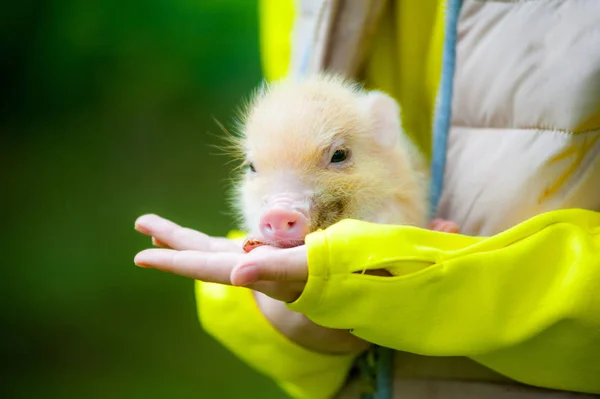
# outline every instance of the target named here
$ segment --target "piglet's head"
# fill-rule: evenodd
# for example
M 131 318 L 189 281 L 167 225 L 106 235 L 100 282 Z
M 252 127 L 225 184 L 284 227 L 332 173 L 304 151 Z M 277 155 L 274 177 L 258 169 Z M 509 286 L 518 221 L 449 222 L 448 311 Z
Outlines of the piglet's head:
M 237 142 L 243 166 L 236 182 L 233 198 L 234 206 L 239 215 L 242 228 L 249 232 L 249 237 L 280 247 L 288 247 L 303 244 L 306 235 L 313 231 L 325 228 L 344 218 L 366 219 L 384 206 L 384 200 L 394 193 L 397 188 L 393 187 L 394 173 L 398 173 L 397 145 L 400 128 L 399 110 L 394 100 L 381 92 L 365 92 L 335 76 L 317 76 L 297 82 L 286 81 L 264 87 L 258 93 L 242 116 L 240 123 L 240 136 Z

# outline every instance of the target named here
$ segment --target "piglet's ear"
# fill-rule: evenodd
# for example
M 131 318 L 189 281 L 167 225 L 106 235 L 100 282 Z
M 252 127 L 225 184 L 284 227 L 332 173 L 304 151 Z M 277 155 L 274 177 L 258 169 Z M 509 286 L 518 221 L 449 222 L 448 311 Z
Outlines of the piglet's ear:
M 383 147 L 391 147 L 395 145 L 401 134 L 401 124 L 400 107 L 394 99 L 385 93 L 375 90 L 365 93 L 363 98 L 361 99 L 367 111 L 371 118 L 373 125 L 372 133 L 376 142 Z

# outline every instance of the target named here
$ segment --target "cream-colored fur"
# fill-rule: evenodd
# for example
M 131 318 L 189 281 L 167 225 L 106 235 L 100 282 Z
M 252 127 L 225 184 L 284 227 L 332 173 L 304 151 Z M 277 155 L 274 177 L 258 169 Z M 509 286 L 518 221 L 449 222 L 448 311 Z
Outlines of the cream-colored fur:
M 426 222 L 427 175 L 419 155 L 410 141 L 402 132 L 399 107 L 393 99 L 381 92 L 367 92 L 354 83 L 330 74 L 319 74 L 296 81 L 286 80 L 263 86 L 254 96 L 241 115 L 237 145 L 246 165 L 252 164 L 256 173 L 246 167 L 238 177 L 233 195 L 234 207 L 238 212 L 242 223 L 240 227 L 252 233 L 257 233 L 260 215 L 266 202 L 273 196 L 283 193 L 307 205 L 312 230 L 325 227 L 343 218 L 353 218 L 382 223 L 405 224 L 424 226 Z M 350 150 L 350 158 L 346 165 L 340 167 L 328 163 L 335 148 L 346 148 Z M 320 212 L 337 201 L 343 203 L 342 213 Z

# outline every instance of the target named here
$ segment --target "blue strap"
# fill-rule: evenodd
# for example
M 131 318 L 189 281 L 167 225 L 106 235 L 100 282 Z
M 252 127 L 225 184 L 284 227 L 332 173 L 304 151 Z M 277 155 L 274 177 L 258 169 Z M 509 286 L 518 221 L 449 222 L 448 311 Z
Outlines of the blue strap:
M 393 395 L 393 364 L 394 350 L 383 347 L 375 347 L 378 352 L 377 379 L 376 378 L 377 388 L 374 399 L 392 399 Z
M 448 0 L 445 25 L 445 38 L 442 63 L 442 72 L 440 86 L 438 93 L 436 112 L 434 123 L 433 144 L 433 153 L 431 169 L 432 173 L 430 192 L 430 218 L 435 216 L 441 195 L 446 161 L 448 135 L 450 127 L 452 111 L 453 86 L 455 70 L 455 65 L 457 34 L 457 27 L 462 1 L 463 0 Z
M 391 367 L 393 361 L 394 351 L 384 347 L 375 346 L 363 354 L 357 361 L 356 365 L 358 368 L 362 382 L 361 399 L 383 399 L 392 398 L 392 387 L 393 367 Z

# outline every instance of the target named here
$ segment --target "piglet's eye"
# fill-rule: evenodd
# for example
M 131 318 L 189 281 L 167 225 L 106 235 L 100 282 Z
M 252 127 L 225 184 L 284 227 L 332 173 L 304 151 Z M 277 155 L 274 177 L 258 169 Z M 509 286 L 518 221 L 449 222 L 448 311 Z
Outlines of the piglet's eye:
M 256 172 L 256 171 L 255 167 L 253 163 L 249 163 L 248 166 L 249 170 L 254 173 Z
M 332 156 L 330 163 L 338 163 L 342 162 L 346 160 L 349 154 L 349 151 L 344 149 L 338 149 L 340 150 L 336 150 Z

